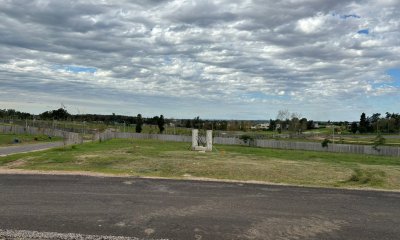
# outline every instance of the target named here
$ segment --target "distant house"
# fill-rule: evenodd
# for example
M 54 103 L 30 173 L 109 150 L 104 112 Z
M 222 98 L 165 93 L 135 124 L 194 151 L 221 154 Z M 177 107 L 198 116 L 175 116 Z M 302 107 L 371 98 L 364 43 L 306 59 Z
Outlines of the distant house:
M 255 125 L 251 126 L 251 129 L 260 129 L 265 130 L 269 128 L 270 124 L 271 123 L 262 123 Z

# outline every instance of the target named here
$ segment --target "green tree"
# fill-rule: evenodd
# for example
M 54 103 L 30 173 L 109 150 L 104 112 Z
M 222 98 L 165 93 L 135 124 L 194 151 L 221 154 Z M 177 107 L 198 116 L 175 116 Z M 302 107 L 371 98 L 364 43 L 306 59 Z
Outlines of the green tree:
M 44 112 L 39 115 L 41 119 L 52 120 L 50 119 L 61 120 L 66 120 L 71 116 L 65 109 L 61 108 L 60 108 L 56 110 L 48 111 Z
M 300 131 L 302 132 L 306 130 L 307 130 L 307 122 L 308 122 L 306 118 L 302 118 L 301 120 L 300 118 Z
M 308 122 L 307 120 L 307 129 L 309 130 L 314 129 L 314 121 L 313 120 L 309 120 Z
M 193 121 L 193 128 L 198 129 L 200 129 L 202 124 L 202 121 L 199 116 L 198 116 L 194 118 Z
M 369 122 L 371 125 L 368 130 L 370 131 L 368 132 L 372 132 L 376 131 L 378 133 L 380 116 L 382 114 L 378 113 L 374 113 L 371 117 L 368 118 Z
M 142 132 L 143 120 L 142 115 L 140 114 L 137 115 L 136 124 L 135 130 L 137 133 L 141 133 Z
M 380 134 L 378 134 L 374 140 L 373 145 L 373 149 L 374 149 L 379 152 L 380 151 L 379 146 L 384 145 L 386 141 L 386 139 Z
M 165 122 L 163 114 L 162 116 L 161 114 L 157 121 L 157 124 L 159 128 L 161 134 L 162 133 L 163 133 L 165 129 L 164 124 L 165 126 Z
M 366 132 L 368 128 L 368 126 L 366 116 L 364 112 L 363 112 L 360 117 L 359 130 L 360 133 L 366 133 Z
M 270 122 L 269 129 L 270 131 L 274 131 L 276 128 L 276 122 L 278 121 L 270 119 L 269 124 Z
M 354 134 L 357 132 L 358 128 L 358 126 L 356 122 L 352 122 L 350 129 L 350 131 Z

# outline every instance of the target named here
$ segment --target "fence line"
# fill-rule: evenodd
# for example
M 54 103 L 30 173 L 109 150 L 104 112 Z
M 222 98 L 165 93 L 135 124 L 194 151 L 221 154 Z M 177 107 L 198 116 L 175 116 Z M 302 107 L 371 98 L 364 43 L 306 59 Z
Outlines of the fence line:
M 13 125 L 14 126 L 8 126 L 0 125 L 0 133 L 20 134 L 41 135 L 45 135 L 53 137 L 61 137 L 66 145 L 75 144 L 79 144 L 83 143 L 83 139 L 81 135 L 77 133 L 69 132 L 64 131 L 56 129 L 41 128 L 33 127 L 25 127 Z
M 322 147 L 321 143 L 313 142 L 299 142 L 295 141 L 273 140 L 258 139 L 250 140 L 246 143 L 236 137 L 213 137 L 213 144 L 232 145 L 245 145 L 257 147 L 279 149 L 302 150 L 325 152 L 334 152 L 345 153 L 362 154 L 388 156 L 400 157 L 400 147 L 379 146 L 376 151 L 373 146 L 367 145 L 339 144 L 328 144 L 328 147 Z M 191 136 L 179 135 L 153 134 L 132 133 L 126 132 L 117 132 L 109 130 L 104 131 L 106 132 L 98 133 L 93 134 L 93 141 L 104 141 L 115 138 L 134 139 L 152 139 L 164 141 L 185 142 L 191 143 Z M 77 133 L 63 131 L 54 129 L 31 127 L 26 128 L 21 126 L 8 126 L 0 125 L 0 133 L 27 134 L 38 134 L 52 136 L 62 137 L 67 144 L 79 144 L 83 142 L 82 136 Z
M 245 145 L 266 148 L 298 150 L 303 150 L 325 152 L 351 153 L 356 154 L 365 154 L 372 155 L 391 156 L 400 157 L 400 147 L 379 146 L 376 151 L 373 146 L 367 145 L 337 144 L 329 144 L 328 147 L 322 147 L 321 143 L 313 142 L 298 142 L 294 141 L 272 140 L 254 139 L 246 143 L 235 137 L 213 137 L 213 144 L 232 145 Z M 115 138 L 142 139 L 154 139 L 166 141 L 183 142 L 191 142 L 191 136 L 175 135 L 153 134 L 128 133 L 105 131 L 105 132 L 96 134 L 94 140 L 98 140 L 102 141 Z
M 98 133 L 94 134 L 94 136 L 93 140 L 96 141 L 103 141 L 116 138 L 131 139 L 152 139 L 165 141 L 184 142 L 191 142 L 191 136 L 180 135 L 176 135 L 154 134 L 145 134 L 139 133 L 119 132 L 115 132 L 108 130 L 104 131 L 106 132 Z
M 363 154 L 374 155 L 391 156 L 395 156 L 400 157 L 400 148 L 398 147 L 380 146 L 375 149 L 369 145 L 363 145 L 341 144 L 330 144 L 326 147 L 322 147 L 321 143 L 309 142 L 300 142 L 288 141 L 266 140 L 255 140 L 255 146 L 259 147 L 272 148 L 282 149 L 305 150 L 325 152 L 335 152 L 344 153 Z

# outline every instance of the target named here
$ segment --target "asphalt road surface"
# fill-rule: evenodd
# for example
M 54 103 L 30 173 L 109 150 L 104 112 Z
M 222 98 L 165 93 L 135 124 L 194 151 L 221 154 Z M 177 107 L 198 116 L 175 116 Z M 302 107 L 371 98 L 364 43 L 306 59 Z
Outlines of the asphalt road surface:
M 63 145 L 63 142 L 46 142 L 48 143 L 28 144 L 24 144 L 12 146 L 2 147 L 0 147 L 0 156 L 3 156 L 12 154 L 28 152 L 35 151 L 43 150 L 55 147 L 58 147 Z
M 53 239 L 77 239 L 71 233 L 82 234 L 82 238 L 92 239 L 88 236 L 123 236 L 127 239 L 243 239 L 336 239 L 400 239 L 400 193 L 309 188 L 249 184 L 140 179 L 136 178 L 112 178 L 77 176 L 31 175 L 5 175 L 0 175 L 0 231 L 0 239 L 22 239 L 16 235 L 53 234 Z M 9 230 L 26 230 L 22 232 Z M 119 239 L 111 237 L 103 239 Z

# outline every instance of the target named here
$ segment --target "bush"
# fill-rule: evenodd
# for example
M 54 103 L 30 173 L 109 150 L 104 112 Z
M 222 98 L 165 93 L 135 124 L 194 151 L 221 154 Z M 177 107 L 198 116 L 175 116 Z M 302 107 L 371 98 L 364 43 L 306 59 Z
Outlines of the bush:
M 238 138 L 241 140 L 245 143 L 249 143 L 250 141 L 254 140 L 252 136 L 248 135 L 242 135 Z
M 321 146 L 324 147 L 328 147 L 328 144 L 332 142 L 328 139 L 324 139 L 321 143 Z
M 378 147 L 385 144 L 386 140 L 381 134 L 378 134 L 374 140 L 373 145 L 373 149 L 374 149 L 379 152 L 381 150 Z

